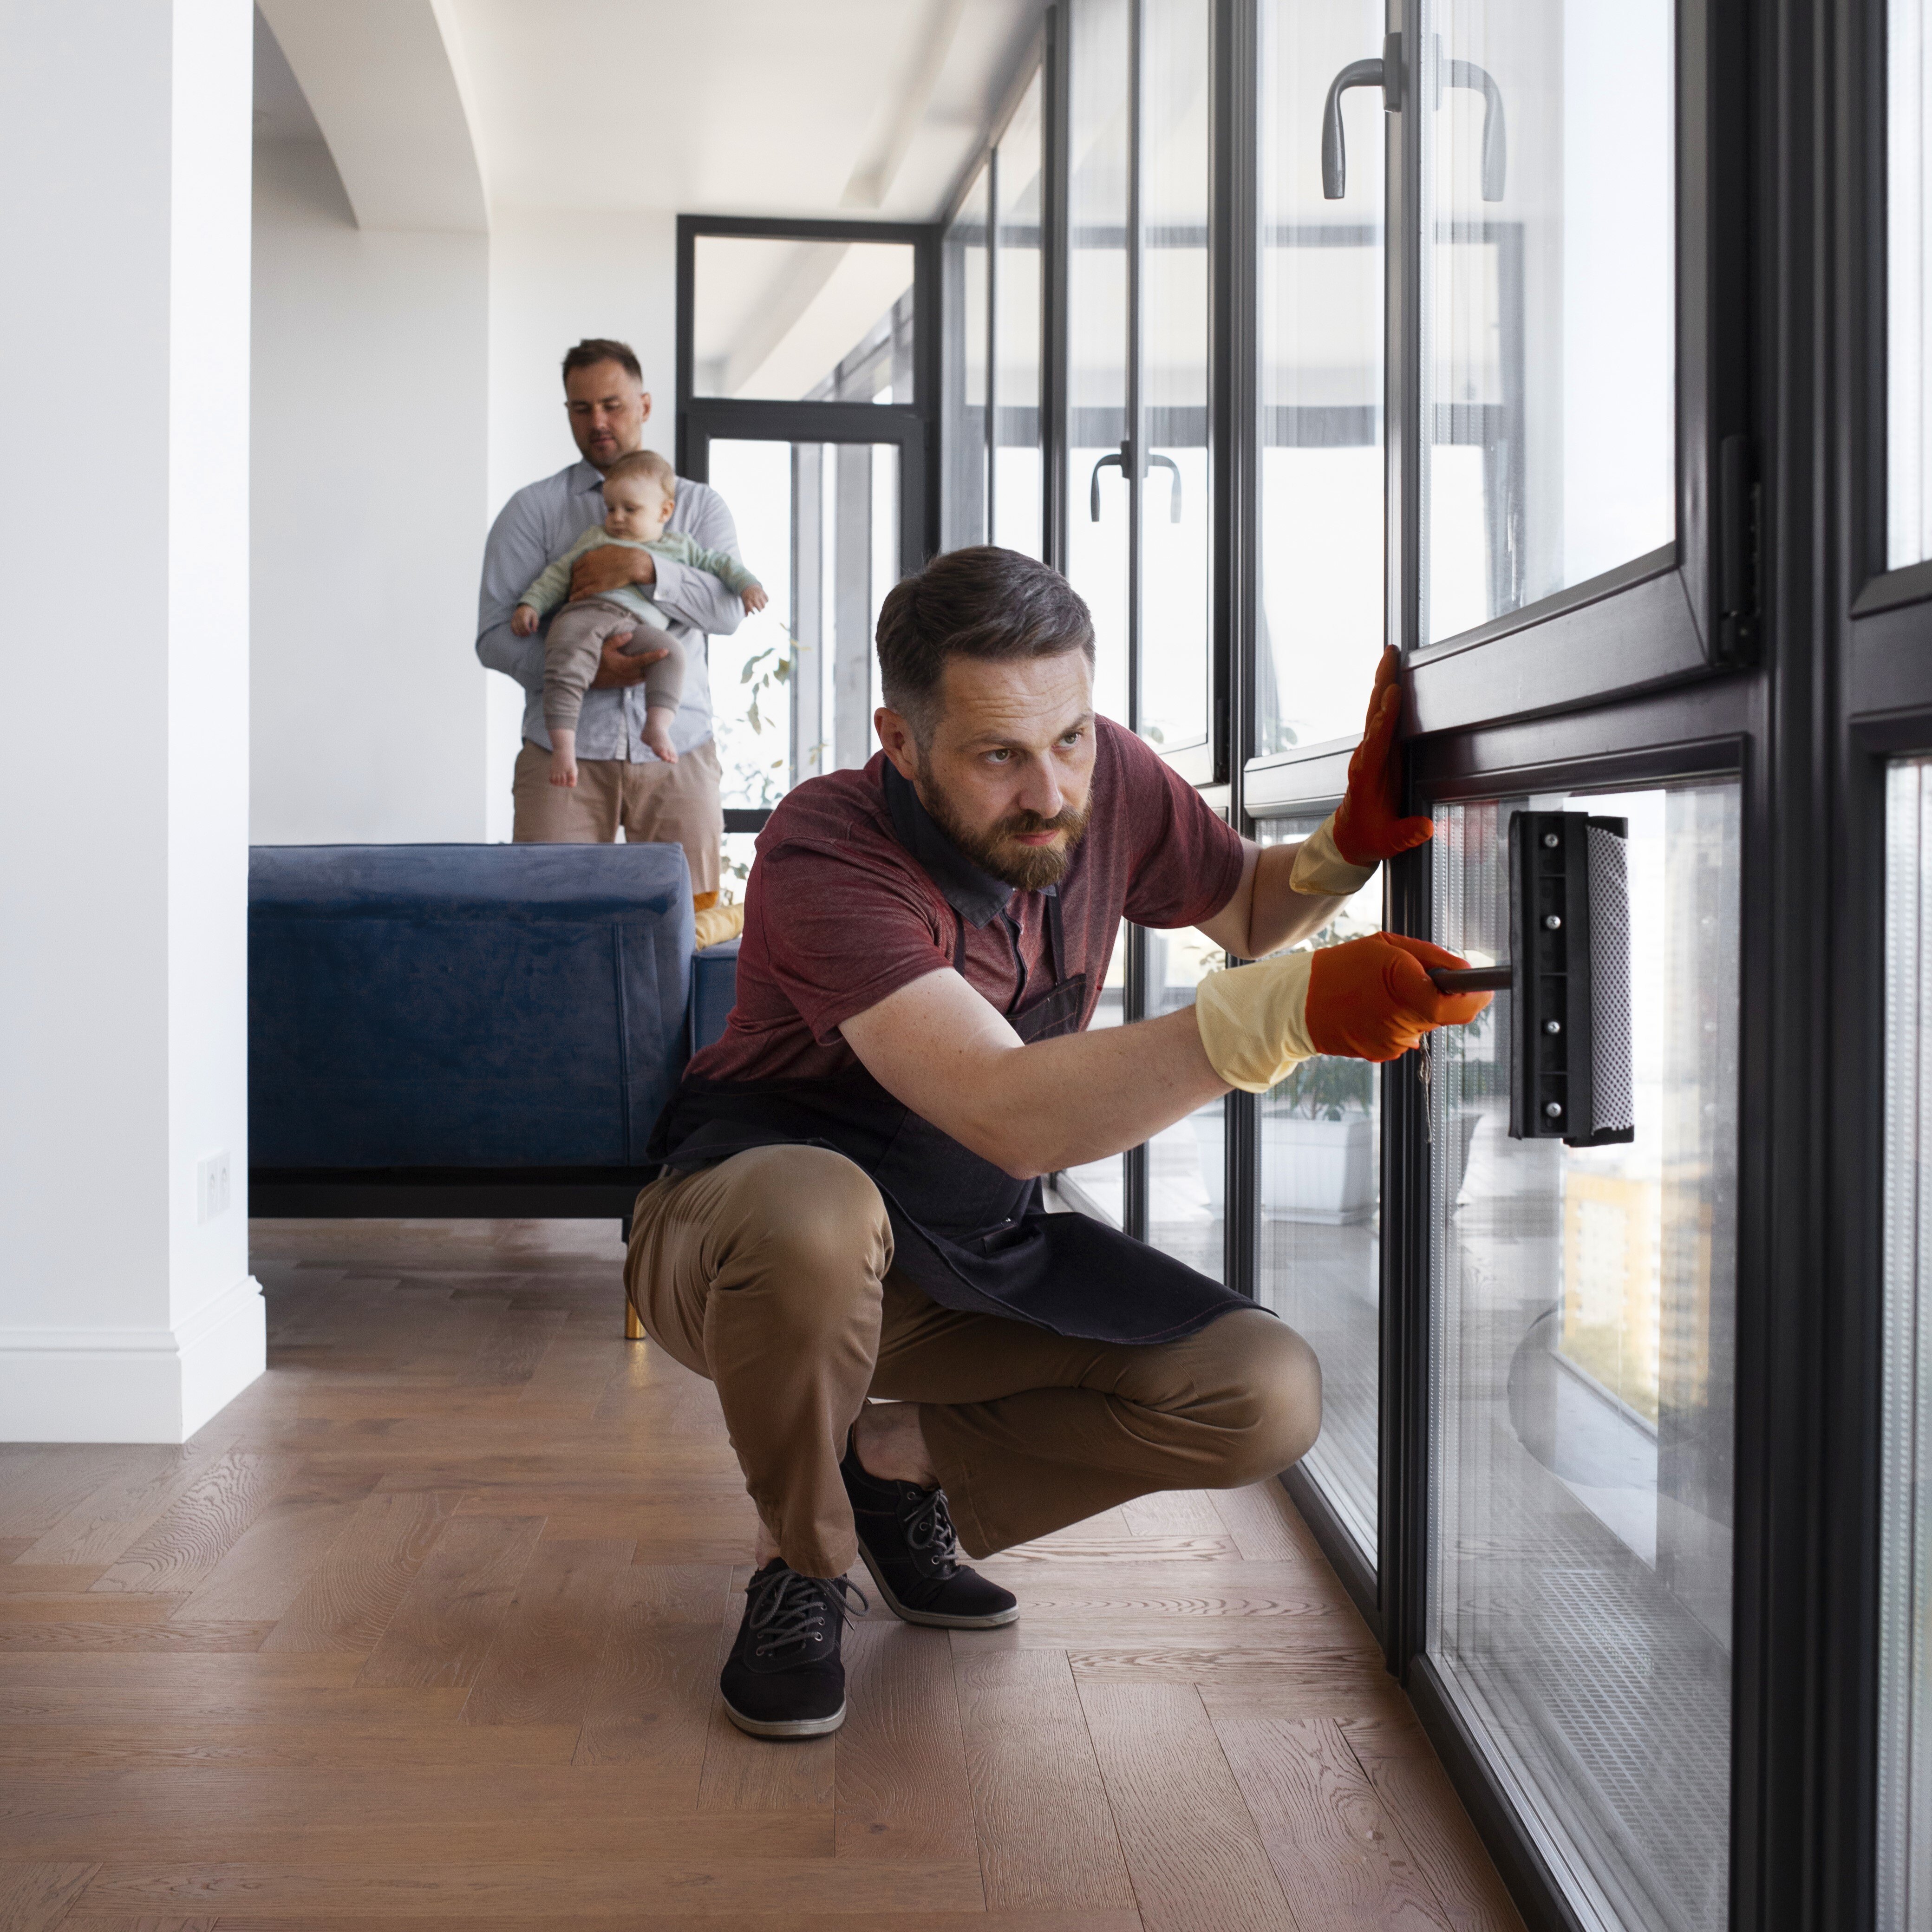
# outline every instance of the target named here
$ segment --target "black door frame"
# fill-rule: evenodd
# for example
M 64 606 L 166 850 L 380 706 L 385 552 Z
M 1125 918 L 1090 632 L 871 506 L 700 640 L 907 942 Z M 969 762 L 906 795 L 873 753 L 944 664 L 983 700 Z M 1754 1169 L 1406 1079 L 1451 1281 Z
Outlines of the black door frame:
M 940 338 L 940 224 L 688 215 L 679 215 L 676 226 L 676 449 L 680 472 L 704 481 L 710 442 L 720 440 L 814 442 L 895 442 L 902 448 L 902 562 L 906 568 L 917 568 L 939 546 Z M 694 394 L 696 244 L 700 237 L 900 244 L 913 250 L 914 401 L 910 405 L 825 401 L 789 401 L 702 397 Z

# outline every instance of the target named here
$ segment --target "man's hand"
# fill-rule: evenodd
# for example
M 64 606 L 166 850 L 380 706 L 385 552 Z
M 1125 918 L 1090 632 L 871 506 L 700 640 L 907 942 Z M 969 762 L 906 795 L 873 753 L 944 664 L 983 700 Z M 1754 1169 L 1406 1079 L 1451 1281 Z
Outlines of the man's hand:
M 1426 817 L 1399 818 L 1401 796 L 1400 752 L 1396 741 L 1402 704 L 1398 654 L 1392 646 L 1385 650 L 1376 672 L 1362 739 L 1350 761 L 1347 792 L 1333 820 L 1332 837 L 1342 857 L 1352 866 L 1370 866 L 1425 842 L 1433 833 L 1433 822 Z
M 587 688 L 592 689 L 622 689 L 641 683 L 647 668 L 670 654 L 661 649 L 630 656 L 623 650 L 634 633 L 623 628 L 606 637 L 601 647 L 599 668 Z
M 1468 1024 L 1490 1004 L 1487 994 L 1445 994 L 1427 976 L 1430 966 L 1462 966 L 1467 962 L 1430 943 L 1384 932 L 1322 948 L 1281 954 L 1256 964 L 1211 973 L 1201 982 L 1194 1011 L 1208 1060 L 1225 1083 L 1248 1092 L 1265 1093 L 1304 1060 L 1318 1054 L 1382 1061 L 1396 1058 L 1440 1025 Z
M 633 584 L 647 584 L 656 581 L 655 562 L 650 552 L 625 545 L 606 544 L 593 548 L 579 558 L 574 566 L 569 587 L 571 600 L 602 595 Z
M 1465 968 L 1468 962 L 1446 949 L 1406 935 L 1384 932 L 1314 951 L 1306 997 L 1306 1028 L 1309 1040 L 1318 1052 L 1382 1063 L 1418 1046 L 1427 1034 L 1442 1025 L 1467 1025 L 1490 1004 L 1486 992 L 1444 993 L 1428 976 L 1430 967 Z

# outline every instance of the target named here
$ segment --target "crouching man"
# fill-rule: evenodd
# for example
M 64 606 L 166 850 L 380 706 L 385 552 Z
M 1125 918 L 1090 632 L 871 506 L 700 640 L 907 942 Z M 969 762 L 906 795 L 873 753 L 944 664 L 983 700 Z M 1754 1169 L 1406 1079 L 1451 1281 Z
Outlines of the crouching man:
M 962 1564 L 1157 1490 L 1246 1485 L 1295 1462 L 1318 1430 L 1321 1375 L 1310 1348 L 1275 1317 L 1160 1252 L 1083 1216 L 1042 1212 L 1040 1176 L 1133 1147 L 1233 1087 L 1262 1092 L 1312 1053 L 1391 1059 L 1437 1025 L 1472 1019 L 1486 996 L 1438 993 L 1425 969 L 1453 956 L 1393 935 L 1265 958 L 1318 929 L 1382 860 L 1430 836 L 1429 820 L 1396 818 L 1394 664 L 1384 662 L 1343 806 L 1304 844 L 1261 850 L 1229 828 L 1138 738 L 1094 713 L 1090 614 L 1062 577 L 1013 552 L 983 547 L 942 556 L 890 593 L 879 621 L 880 756 L 794 789 L 759 837 L 729 1028 L 692 1060 L 652 1142 L 664 1171 L 638 1198 L 626 1268 L 627 1291 L 651 1340 L 713 1383 L 763 1527 L 743 1623 L 722 1677 L 728 1715 L 745 1732 L 776 1738 L 825 1734 L 844 1720 L 843 1624 L 858 1594 L 844 1574 L 860 1558 L 892 1611 L 910 1622 L 970 1629 L 1012 1622 L 1015 1598 Z M 1209 976 L 1194 1007 L 1131 1026 L 1087 1031 L 1123 917 L 1155 928 L 1194 926 L 1228 952 L 1262 962 Z

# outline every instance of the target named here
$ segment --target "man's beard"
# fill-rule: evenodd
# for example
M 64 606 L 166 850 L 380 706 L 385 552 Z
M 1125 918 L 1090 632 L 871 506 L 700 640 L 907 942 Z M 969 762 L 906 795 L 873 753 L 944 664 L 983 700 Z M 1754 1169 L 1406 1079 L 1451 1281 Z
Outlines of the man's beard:
M 984 831 L 974 831 L 963 823 L 946 794 L 928 777 L 921 790 L 921 802 L 950 841 L 975 866 L 992 877 L 1022 890 L 1036 890 L 1057 884 L 1066 872 L 1088 823 L 1092 808 L 1092 794 L 1078 811 L 1068 808 L 1050 818 L 1027 810 L 1010 814 Z M 1018 836 L 1064 831 L 1064 844 L 1034 848 L 1017 843 Z

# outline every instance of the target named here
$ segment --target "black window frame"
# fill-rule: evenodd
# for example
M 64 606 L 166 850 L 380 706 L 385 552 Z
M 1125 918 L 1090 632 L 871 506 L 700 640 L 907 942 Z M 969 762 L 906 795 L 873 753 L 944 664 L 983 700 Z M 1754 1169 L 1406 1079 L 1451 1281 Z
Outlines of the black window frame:
M 1828 1136 L 1820 1178 L 1834 1211 L 1816 1243 L 1838 1289 L 1838 1307 L 1826 1333 L 1811 1421 L 1818 1600 L 1808 1635 L 1816 1688 L 1811 1700 L 1786 1699 L 1786 1734 L 1808 1723 L 1833 1775 L 1832 1792 L 1802 1816 L 1827 1922 L 1874 1924 L 1877 1909 L 1881 1611 L 1885 1287 L 1882 1099 L 1888 1069 L 1882 994 L 1886 964 L 1886 777 L 1894 759 L 1932 753 L 1932 560 L 1893 568 L 1887 562 L 1888 78 L 1885 0 L 1840 0 L 1828 9 L 1829 81 L 1792 196 L 1793 271 L 1808 268 L 1830 292 L 1826 316 L 1790 331 L 1800 353 L 1797 449 L 1825 507 L 1814 520 L 1793 502 L 1794 574 L 1821 610 L 1812 792 L 1828 813 L 1826 970 L 1835 984 L 1867 992 L 1829 1008 L 1827 1060 L 1814 1076 Z
M 938 548 L 940 466 L 938 399 L 940 380 L 940 226 L 935 224 L 784 219 L 684 214 L 676 221 L 676 448 L 679 472 L 698 481 L 708 481 L 708 446 L 716 440 L 898 444 L 902 452 L 902 557 L 921 564 Z M 886 244 L 910 246 L 913 250 L 914 401 L 909 404 L 700 397 L 694 394 L 695 245 L 700 237 Z

